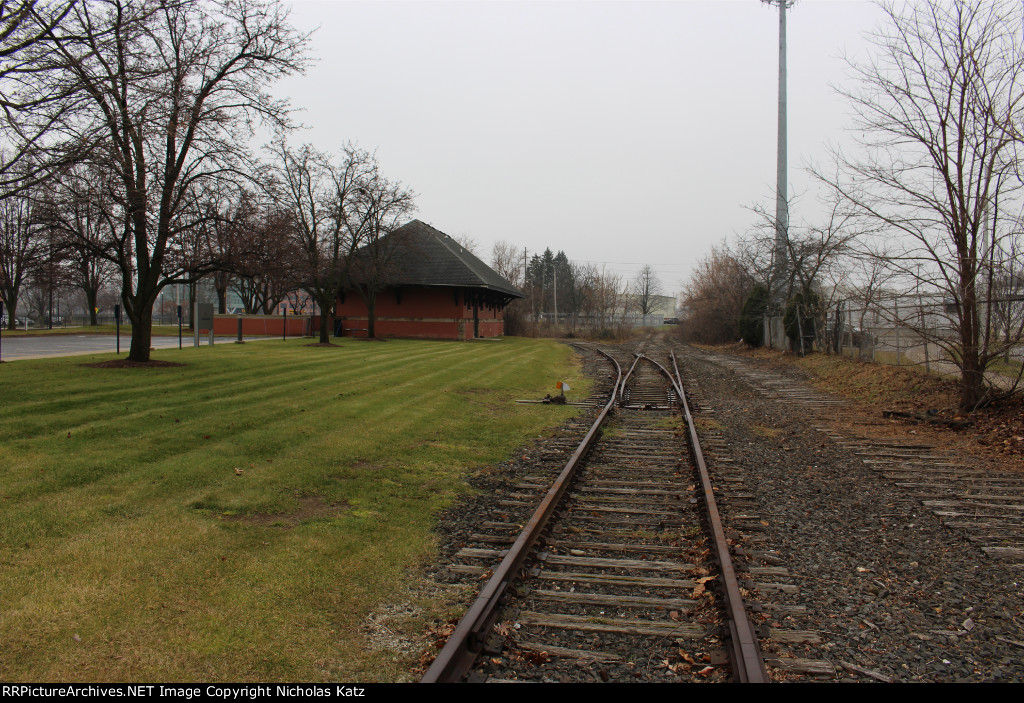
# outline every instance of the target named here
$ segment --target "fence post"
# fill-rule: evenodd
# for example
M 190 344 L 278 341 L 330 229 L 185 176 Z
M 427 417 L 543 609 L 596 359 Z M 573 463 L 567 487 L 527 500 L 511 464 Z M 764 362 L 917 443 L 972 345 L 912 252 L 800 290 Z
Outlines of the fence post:
M 850 330 L 850 343 L 851 351 L 856 348 L 857 354 L 857 359 L 858 361 L 862 360 L 862 355 L 861 346 L 863 338 L 863 330 L 861 330 L 861 343 L 855 344 L 852 320 L 852 310 L 848 309 L 848 326 Z
M 902 365 L 901 355 L 900 332 L 900 322 L 898 308 L 898 299 L 894 297 L 894 309 L 895 325 L 896 341 L 897 363 L 897 367 Z
M 924 351 L 926 372 L 930 374 L 930 367 L 929 344 L 926 320 L 923 305 L 923 299 L 918 289 L 920 324 L 921 336 L 924 341 Z

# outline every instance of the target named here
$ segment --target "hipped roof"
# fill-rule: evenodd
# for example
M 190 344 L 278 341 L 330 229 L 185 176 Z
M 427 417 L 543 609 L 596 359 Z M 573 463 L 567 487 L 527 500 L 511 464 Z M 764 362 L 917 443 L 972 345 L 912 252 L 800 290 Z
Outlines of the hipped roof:
M 495 291 L 514 298 L 524 297 L 523 293 L 486 264 L 446 234 L 418 220 L 414 220 L 391 232 L 387 237 L 401 237 L 401 243 L 397 249 L 395 259 L 397 273 L 394 277 L 395 282 L 402 285 L 472 287 Z

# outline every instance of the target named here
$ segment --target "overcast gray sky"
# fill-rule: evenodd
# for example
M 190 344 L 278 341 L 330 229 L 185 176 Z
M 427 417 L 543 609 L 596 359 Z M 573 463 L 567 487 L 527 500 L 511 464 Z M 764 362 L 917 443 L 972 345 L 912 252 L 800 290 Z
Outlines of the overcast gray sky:
M 334 151 L 348 139 L 377 152 L 384 173 L 417 191 L 418 218 L 453 236 L 469 235 L 479 242 L 488 261 L 492 244 L 501 238 L 533 252 L 563 249 L 572 260 L 600 263 L 629 279 L 645 262 L 653 265 L 668 290 L 678 291 L 692 264 L 723 238 L 747 229 L 754 219 L 744 206 L 760 201 L 773 208 L 776 154 L 778 10 L 757 0 L 668 0 L 660 2 L 508 2 L 420 0 L 416 2 L 297 0 L 291 18 L 297 29 L 314 30 L 311 51 L 317 62 L 306 75 L 277 84 L 275 92 L 291 98 L 309 129 L 292 139 Z M 800 166 L 808 159 L 824 160 L 826 143 L 841 141 L 848 108 L 829 86 L 846 80 L 842 53 L 864 54 L 862 34 L 879 20 L 871 3 L 851 0 L 800 0 L 788 14 L 790 191 L 807 194 L 794 210 L 793 221 L 816 216 L 813 185 Z

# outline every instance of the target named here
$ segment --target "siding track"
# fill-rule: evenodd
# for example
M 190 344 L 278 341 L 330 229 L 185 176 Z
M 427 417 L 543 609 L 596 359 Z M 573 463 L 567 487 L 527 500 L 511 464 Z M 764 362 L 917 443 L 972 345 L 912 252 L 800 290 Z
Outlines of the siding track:
M 849 452 L 878 476 L 905 490 L 907 495 L 935 514 L 947 527 L 961 532 L 988 556 L 1011 564 L 1018 569 L 1024 567 L 1024 477 L 1017 471 L 967 465 L 936 445 L 917 441 L 886 440 L 871 436 L 862 418 L 846 412 L 848 406 L 843 400 L 808 388 L 773 370 L 753 367 L 740 360 L 717 355 L 715 362 L 741 376 L 767 397 L 793 404 L 808 411 L 826 412 L 834 422 L 819 422 L 812 427 Z
M 944 445 L 943 434 L 883 419 L 879 413 L 810 388 L 799 373 L 712 351 L 680 348 L 687 361 L 684 371 L 726 524 L 770 674 L 775 681 L 821 675 L 840 681 L 1022 681 L 1021 650 L 1024 645 L 1024 587 L 1019 566 L 1021 475 L 998 461 Z

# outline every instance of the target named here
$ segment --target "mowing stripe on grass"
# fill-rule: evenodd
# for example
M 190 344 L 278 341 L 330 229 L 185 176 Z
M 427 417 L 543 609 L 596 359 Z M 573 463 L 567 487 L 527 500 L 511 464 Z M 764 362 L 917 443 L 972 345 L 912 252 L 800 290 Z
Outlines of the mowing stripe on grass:
M 366 615 L 380 604 L 411 598 L 417 614 L 390 628 L 415 633 L 445 609 L 443 599 L 416 596 L 415 566 L 432 559 L 434 515 L 467 488 L 463 474 L 473 467 L 502 460 L 527 439 L 575 414 L 575 408 L 514 404 L 516 398 L 543 396 L 559 379 L 588 392 L 567 348 L 548 341 L 510 339 L 484 343 L 342 341 L 337 348 L 306 347 L 307 340 L 158 351 L 157 358 L 187 363 L 186 368 L 98 369 L 79 366 L 109 356 L 24 362 L 0 366 L 0 640 L 0 680 L 400 680 L 413 663 L 417 652 L 375 649 L 366 642 Z

